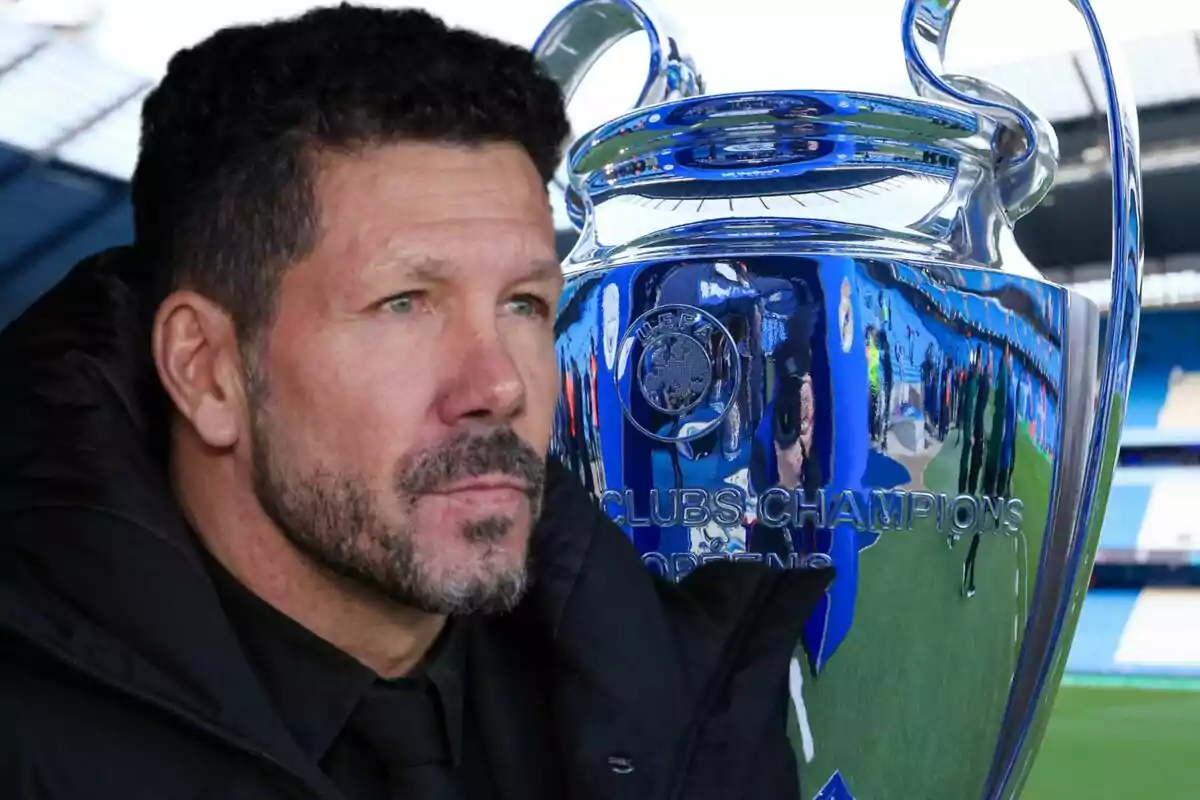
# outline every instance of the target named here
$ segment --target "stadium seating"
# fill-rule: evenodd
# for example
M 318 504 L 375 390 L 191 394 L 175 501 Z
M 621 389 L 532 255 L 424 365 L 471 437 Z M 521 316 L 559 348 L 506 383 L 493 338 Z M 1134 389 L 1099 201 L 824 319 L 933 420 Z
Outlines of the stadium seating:
M 1200 490 L 1200 310 L 1175 310 L 1146 313 L 1143 317 L 1136 365 L 1123 438 L 1122 463 L 1115 476 L 1099 545 L 1095 586 L 1086 599 L 1067 667 L 1072 673 L 1143 675 L 1200 675 L 1200 516 L 1197 512 Z
M 1152 431 L 1192 432 L 1196 443 L 1200 443 L 1200 406 L 1195 402 L 1200 396 L 1200 310 L 1151 311 L 1143 315 L 1135 370 L 1125 426 L 1127 434 L 1135 439 Z
M 1173 561 L 1200 563 L 1200 519 L 1193 513 L 1200 479 L 1196 453 L 1200 446 L 1200 312 L 1194 310 L 1150 312 L 1144 315 L 1123 440 L 1123 462 L 1116 475 L 1100 543 L 1102 564 L 1112 553 L 1125 553 L 1138 562 L 1152 561 L 1169 553 Z
M 1108 674 L 1174 676 L 1200 676 L 1200 588 L 1144 588 L 1139 590 L 1095 589 L 1088 593 L 1067 664 L 1067 672 L 1079 674 Z
M 58 162 L 39 163 L 35 157 L 0 143 L 0 318 L 0 330 L 17 317 L 42 294 L 62 278 L 74 263 L 94 252 L 132 239 L 131 215 L 125 183 L 92 174 Z

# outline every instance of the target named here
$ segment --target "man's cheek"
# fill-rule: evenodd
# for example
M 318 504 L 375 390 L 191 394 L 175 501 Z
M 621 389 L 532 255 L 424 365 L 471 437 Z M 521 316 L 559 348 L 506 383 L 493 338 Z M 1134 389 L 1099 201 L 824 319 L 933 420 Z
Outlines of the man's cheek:
M 524 371 L 526 375 L 527 387 L 531 402 L 537 402 L 553 404 L 557 399 L 560 381 L 560 371 L 555 348 L 552 342 L 547 346 L 539 347 L 534 356 L 530 358 Z M 586 367 L 586 364 L 580 364 L 579 367 Z
M 524 429 L 520 432 L 537 452 L 543 453 L 548 449 L 555 409 L 559 400 L 560 388 L 556 369 L 538 376 L 536 387 L 531 386 L 523 419 L 517 424 Z

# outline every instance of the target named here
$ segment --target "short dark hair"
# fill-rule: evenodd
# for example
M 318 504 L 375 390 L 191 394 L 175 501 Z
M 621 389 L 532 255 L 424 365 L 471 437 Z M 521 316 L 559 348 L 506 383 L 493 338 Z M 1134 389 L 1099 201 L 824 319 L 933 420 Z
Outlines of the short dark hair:
M 272 318 L 278 284 L 287 268 L 317 245 L 319 211 L 314 193 L 317 156 L 410 139 L 461 144 L 513 142 L 523 146 L 547 182 L 557 166 L 569 130 L 561 90 L 527 50 L 467 30 L 452 29 L 426 11 L 382 9 L 344 4 L 265 24 L 227 28 L 171 58 L 165 78 L 144 102 L 139 157 L 132 184 L 136 245 L 158 274 L 160 295 L 185 284 L 221 304 L 232 316 L 241 336 L 248 339 Z

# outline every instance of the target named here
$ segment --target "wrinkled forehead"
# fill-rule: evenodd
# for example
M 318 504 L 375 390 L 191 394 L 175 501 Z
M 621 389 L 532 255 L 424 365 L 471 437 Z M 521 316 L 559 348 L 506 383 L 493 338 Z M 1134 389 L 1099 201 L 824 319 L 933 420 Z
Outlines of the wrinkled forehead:
M 498 256 L 494 248 L 482 248 L 478 258 L 461 257 L 476 248 L 447 248 L 461 251 L 449 258 L 440 258 L 435 255 L 440 249 L 435 242 L 427 249 L 409 247 L 405 244 L 385 249 L 378 259 L 367 264 L 360 272 L 360 277 L 365 281 L 386 280 L 396 275 L 420 284 L 450 283 L 460 281 L 480 282 L 490 277 L 499 277 L 505 282 L 522 282 L 545 281 L 559 284 L 563 282 L 561 267 L 558 261 L 533 252 L 519 251 Z
M 548 196 L 536 167 L 523 148 L 509 142 L 468 145 L 422 142 L 404 142 L 323 158 L 314 186 L 321 232 L 317 257 L 339 264 L 339 269 L 361 272 L 363 278 L 398 269 L 443 273 L 457 269 L 521 271 L 556 261 L 554 231 Z
M 347 223 L 383 221 L 400 213 L 410 225 L 433 224 L 460 219 L 544 221 L 550 211 L 548 194 L 537 168 L 525 150 L 515 143 L 501 142 L 463 145 L 437 142 L 404 141 L 343 153 L 327 154 L 319 159 L 314 184 L 321 222 L 328 228 L 346 227 Z

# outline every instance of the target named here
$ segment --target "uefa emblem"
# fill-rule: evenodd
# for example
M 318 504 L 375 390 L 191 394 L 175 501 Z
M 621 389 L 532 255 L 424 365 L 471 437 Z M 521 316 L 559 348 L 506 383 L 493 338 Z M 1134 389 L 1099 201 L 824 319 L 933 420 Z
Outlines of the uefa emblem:
M 639 362 L 639 382 L 643 396 L 652 407 L 667 415 L 678 416 L 693 409 L 704 400 L 713 380 L 713 365 L 705 347 L 699 339 L 685 333 L 668 332 L 654 339 L 644 350 Z
M 684 305 L 662 305 L 637 318 L 625 333 L 618 349 L 617 390 L 627 419 L 646 436 L 664 442 L 683 442 L 699 438 L 715 431 L 729 413 L 735 400 L 741 377 L 741 363 L 733 337 L 718 319 L 701 309 Z M 633 402 L 634 388 L 645 406 Z

